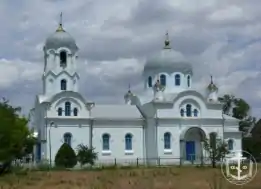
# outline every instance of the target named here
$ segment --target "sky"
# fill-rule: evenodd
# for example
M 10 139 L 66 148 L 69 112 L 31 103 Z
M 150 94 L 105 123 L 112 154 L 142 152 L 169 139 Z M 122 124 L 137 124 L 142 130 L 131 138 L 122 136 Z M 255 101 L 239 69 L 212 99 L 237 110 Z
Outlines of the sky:
M 168 31 L 172 48 L 183 55 L 194 67 L 193 87 L 200 91 L 205 90 L 211 74 L 219 88 L 219 95 L 231 94 L 244 99 L 251 105 L 251 114 L 260 118 L 261 102 L 261 86 L 259 82 L 261 78 L 261 0 L 130 0 L 79 0 L 75 1 L 69 0 L 0 0 L 0 20 L 1 24 L 0 37 L 0 96 L 9 99 L 12 104 L 23 107 L 23 112 L 28 113 L 29 109 L 33 107 L 35 96 L 42 92 L 41 74 L 43 73 L 43 48 L 46 38 L 56 31 L 59 20 L 60 12 L 63 12 L 63 23 L 65 30 L 73 36 L 79 48 L 79 58 L 77 63 L 81 80 L 80 90 L 87 100 L 105 104 L 124 103 L 123 95 L 127 92 L 129 83 L 133 92 L 138 93 L 143 90 L 142 71 L 146 58 L 156 53 L 162 49 L 166 31 Z

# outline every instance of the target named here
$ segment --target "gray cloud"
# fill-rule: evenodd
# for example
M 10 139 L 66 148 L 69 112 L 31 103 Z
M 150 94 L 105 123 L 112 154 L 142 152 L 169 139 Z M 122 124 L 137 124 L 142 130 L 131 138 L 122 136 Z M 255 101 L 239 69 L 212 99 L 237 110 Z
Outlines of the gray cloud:
M 15 4 L 11 1 L 3 1 L 0 5 L 0 21 L 3 25 L 0 34 L 0 55 L 1 61 L 0 68 L 0 94 L 8 98 L 14 103 L 22 106 L 27 111 L 31 108 L 35 95 L 41 92 L 41 85 L 40 80 L 43 67 L 43 54 L 42 49 L 45 39 L 56 29 L 60 11 L 64 11 L 64 26 L 69 33 L 74 36 L 80 49 L 79 54 L 80 59 L 78 63 L 81 76 L 81 90 L 88 100 L 94 100 L 100 103 L 123 103 L 123 96 L 127 89 L 130 82 L 133 90 L 138 93 L 142 90 L 142 79 L 141 74 L 145 58 L 161 49 L 163 45 L 164 35 L 167 29 L 169 31 L 172 47 L 184 55 L 188 61 L 192 63 L 194 68 L 194 85 L 200 89 L 204 88 L 209 81 L 209 75 L 213 74 L 220 89 L 220 93 L 233 93 L 246 99 L 253 108 L 253 114 L 257 116 L 261 108 L 260 95 L 261 88 L 258 84 L 260 77 L 258 73 L 260 69 L 260 64 L 261 14 L 259 9 L 261 1 L 257 0 L 248 1 L 242 0 L 199 0 L 197 4 L 187 0 L 181 0 L 173 1 L 169 0 L 157 1 L 146 0 L 138 1 L 125 1 L 113 0 L 109 2 L 104 0 L 96 1 L 77 0 L 77 3 L 67 0 L 33 0 L 26 0 Z

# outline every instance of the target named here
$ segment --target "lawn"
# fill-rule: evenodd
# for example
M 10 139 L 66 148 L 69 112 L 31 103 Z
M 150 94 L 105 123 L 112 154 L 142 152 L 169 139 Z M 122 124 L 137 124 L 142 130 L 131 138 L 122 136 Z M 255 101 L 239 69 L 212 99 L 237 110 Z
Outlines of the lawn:
M 7 175 L 3 177 L 0 177 L 0 188 L 5 189 L 82 189 L 129 189 L 133 188 L 138 189 L 234 189 L 238 188 L 251 189 L 261 189 L 261 173 L 258 173 L 253 181 L 246 185 L 240 186 L 233 185 L 227 182 L 223 177 L 219 169 L 190 167 L 172 167 L 170 168 L 125 169 L 117 169 L 97 171 L 50 171 L 52 172 L 43 171 L 25 172 L 14 175 Z

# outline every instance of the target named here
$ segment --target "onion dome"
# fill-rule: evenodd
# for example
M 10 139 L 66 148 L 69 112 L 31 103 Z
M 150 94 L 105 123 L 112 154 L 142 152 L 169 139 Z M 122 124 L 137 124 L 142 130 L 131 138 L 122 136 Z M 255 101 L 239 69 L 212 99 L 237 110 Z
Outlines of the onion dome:
M 147 59 L 146 64 L 145 63 L 143 74 L 146 72 L 158 73 L 161 72 L 173 73 L 174 72 L 181 72 L 185 74 L 189 74 L 192 75 L 192 65 L 184 61 L 184 58 L 182 54 L 175 51 L 171 48 L 171 45 L 169 39 L 168 33 L 166 33 L 166 38 L 164 42 L 164 48 L 160 51 Z
M 45 50 L 53 49 L 56 50 L 62 47 L 63 47 L 70 49 L 74 54 L 78 49 L 78 48 L 74 39 L 71 35 L 64 30 L 62 23 L 62 14 L 61 12 L 60 19 L 60 23 L 56 31 L 46 39 L 45 46 Z

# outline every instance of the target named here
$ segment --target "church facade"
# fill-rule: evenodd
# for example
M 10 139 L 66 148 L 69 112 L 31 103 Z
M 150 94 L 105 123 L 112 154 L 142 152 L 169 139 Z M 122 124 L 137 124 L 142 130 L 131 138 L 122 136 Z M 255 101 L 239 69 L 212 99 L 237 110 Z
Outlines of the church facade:
M 94 148 L 98 155 L 98 162 L 111 163 L 116 159 L 121 162 L 139 159 L 144 162 L 161 158 L 161 163 L 175 163 L 175 162 L 196 160 L 207 155 L 203 147 L 203 141 L 209 137 L 211 133 L 216 133 L 218 138 L 227 140 L 229 150 L 241 150 L 241 143 L 242 135 L 239 129 L 238 120 L 222 114 L 222 105 L 218 100 L 218 89 L 211 78 L 210 84 L 206 88 L 206 93 L 204 94 L 192 89 L 193 82 L 193 70 L 191 64 L 183 61 L 180 55 L 171 49 L 170 42 L 167 34 L 164 47 L 159 53 L 148 58 L 144 67 L 143 75 L 144 81 L 144 90 L 140 95 L 136 95 L 130 89 L 124 96 L 125 104 L 101 105 L 85 99 L 79 92 L 78 84 L 80 79 L 77 69 L 78 48 L 72 36 L 64 30 L 61 23 L 54 34 L 48 37 L 43 48 L 44 54 L 44 69 L 42 77 L 43 93 L 35 97 L 35 105 L 32 110 L 33 118 L 32 124 L 34 129 L 38 134 L 38 142 L 35 149 L 35 157 L 38 161 L 47 160 L 53 163 L 57 152 L 63 143 L 68 143 L 74 150 L 80 143 Z

